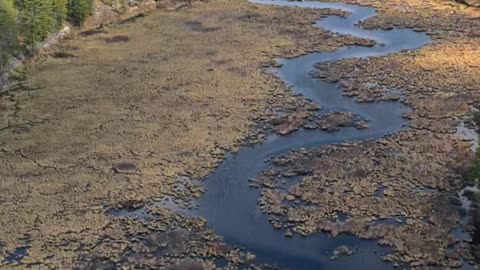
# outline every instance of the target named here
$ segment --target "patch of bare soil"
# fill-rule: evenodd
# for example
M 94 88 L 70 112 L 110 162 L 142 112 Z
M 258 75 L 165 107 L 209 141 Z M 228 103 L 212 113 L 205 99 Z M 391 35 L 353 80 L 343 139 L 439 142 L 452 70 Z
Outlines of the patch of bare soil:
M 125 42 L 131 41 L 129 40 L 131 39 L 127 36 L 117 35 L 119 36 L 114 36 L 110 38 L 106 38 L 105 41 L 108 43 Z

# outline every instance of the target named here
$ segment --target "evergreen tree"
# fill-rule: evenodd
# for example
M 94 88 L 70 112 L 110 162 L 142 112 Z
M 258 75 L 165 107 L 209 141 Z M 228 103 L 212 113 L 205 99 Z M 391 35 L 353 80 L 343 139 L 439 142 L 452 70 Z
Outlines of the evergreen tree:
M 27 48 L 33 45 L 37 42 L 44 40 L 48 35 L 50 33 L 57 29 L 57 20 L 52 15 L 52 9 L 53 5 L 51 0 L 15 0 L 15 6 L 18 11 L 18 17 L 17 21 L 20 32 Z
M 10 55 L 17 47 L 17 29 L 15 20 L 16 14 L 11 0 L 0 0 L 0 71 L 2 70 L 7 60 Z
M 22 49 L 31 50 L 35 43 L 42 41 L 50 34 L 60 29 L 67 18 L 77 25 L 81 25 L 91 13 L 93 4 L 92 0 L 0 0 L 0 71 L 3 67 L 7 58 L 18 50 L 20 43 Z
M 469 179 L 472 183 L 477 184 L 479 183 L 480 179 L 480 147 L 478 147 L 476 151 L 472 167 L 471 168 L 469 174 Z
M 93 4 L 92 0 L 68 0 L 68 15 L 71 19 L 76 25 L 80 25 L 84 23 L 86 19 L 91 13 Z
M 60 29 L 67 18 L 68 11 L 67 4 L 67 0 L 52 0 L 52 15 L 55 22 L 56 29 Z

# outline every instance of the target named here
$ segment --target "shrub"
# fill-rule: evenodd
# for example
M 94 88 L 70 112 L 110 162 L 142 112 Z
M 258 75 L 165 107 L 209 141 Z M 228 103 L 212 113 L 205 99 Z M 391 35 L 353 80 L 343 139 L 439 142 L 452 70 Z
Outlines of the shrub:
M 92 8 L 92 4 L 93 6 L 92 0 L 68 0 L 68 15 L 74 24 L 78 25 L 82 25 L 85 21 L 87 17 L 91 14 Z

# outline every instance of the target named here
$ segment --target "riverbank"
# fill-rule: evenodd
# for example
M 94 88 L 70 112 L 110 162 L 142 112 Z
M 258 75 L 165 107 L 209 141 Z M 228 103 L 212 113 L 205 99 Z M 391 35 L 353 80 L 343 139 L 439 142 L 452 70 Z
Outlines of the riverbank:
M 406 6 L 399 12 L 374 1 L 360 3 L 373 5 L 386 12 L 362 23 L 364 27 L 388 29 L 394 26 L 408 27 L 427 31 L 433 39 L 434 43 L 416 51 L 396 53 L 385 57 L 355 58 L 318 64 L 313 76 L 325 81 L 337 83 L 340 91 L 361 103 L 368 103 L 399 99 L 399 95 L 404 97 L 403 102 L 413 108 L 405 117 L 410 120 L 410 130 L 400 132 L 381 140 L 301 150 L 276 158 L 271 169 L 260 174 L 257 181 L 262 193 L 259 203 L 264 213 L 268 214 L 272 225 L 283 230 L 288 237 L 296 234 L 310 235 L 326 231 L 334 236 L 343 233 L 352 234 L 364 239 L 377 239 L 381 245 L 392 247 L 393 253 L 383 257 L 388 261 L 409 264 L 412 268 L 439 267 L 458 268 L 475 262 L 474 251 L 472 220 L 464 224 L 463 210 L 457 195 L 468 183 L 466 179 L 473 159 L 472 138 L 459 137 L 459 131 L 466 126 L 472 130 L 478 130 L 471 119 L 480 99 L 478 77 L 480 73 L 478 29 L 478 10 L 466 9 L 473 17 L 460 18 L 461 8 L 453 6 L 448 12 L 435 1 L 430 2 L 439 9 L 419 5 L 409 10 Z
M 213 171 L 226 152 L 236 152 L 247 138 L 257 139 L 255 129 L 269 124 L 279 111 L 298 113 L 299 117 L 288 118 L 297 121 L 310 114 L 298 112 L 308 101 L 289 92 L 278 78 L 263 72 L 275 57 L 295 57 L 310 51 L 331 51 L 346 45 L 362 44 L 371 46 L 371 42 L 362 39 L 332 35 L 310 24 L 325 15 L 347 15 L 337 10 L 318 10 L 268 7 L 235 1 L 217 0 L 206 2 L 193 2 L 191 7 L 174 12 L 157 11 L 148 16 L 84 33 L 55 47 L 27 75 L 28 90 L 3 97 L 0 104 L 2 120 L 0 136 L 1 173 L 0 236 L 4 266 L 22 268 L 35 266 L 64 268 L 135 267 L 193 267 L 209 269 L 227 265 L 232 268 L 251 263 L 255 255 L 230 246 L 208 229 L 206 219 L 185 217 L 166 208 L 172 202 L 187 205 L 204 193 L 201 184 L 191 179 L 200 179 Z M 450 166 L 466 144 L 450 136 L 450 117 L 468 117 L 470 100 L 478 100 L 475 94 L 477 79 L 476 59 L 468 53 L 476 50 L 475 43 L 466 41 L 455 47 L 452 41 L 475 39 L 469 36 L 480 28 L 464 28 L 476 23 L 469 11 L 442 5 L 425 20 L 436 31 L 450 33 L 442 41 L 440 33 L 435 36 L 438 43 L 414 53 L 401 53 L 365 63 L 357 59 L 360 72 L 373 63 L 393 61 L 399 64 L 380 68 L 382 72 L 371 77 L 348 74 L 352 80 L 364 77 L 381 81 L 412 77 L 398 87 L 414 110 L 410 115 L 420 135 L 407 138 L 414 146 L 425 140 L 421 153 L 397 140 L 398 148 L 416 160 L 418 154 L 427 169 L 413 165 L 426 174 L 441 165 L 447 165 L 438 172 L 442 181 L 428 178 L 433 189 L 444 184 L 442 191 L 452 192 L 460 186 L 458 175 Z M 154 201 L 160 201 L 149 210 L 153 217 L 147 220 L 111 216 L 112 209 L 134 210 Z M 465 88 L 448 91 L 433 85 L 464 85 L 458 72 L 468 79 Z M 411 0 L 411 19 L 426 11 Z M 355 95 L 382 96 L 383 89 L 375 89 L 375 95 L 360 88 Z M 391 14 L 401 23 L 404 14 L 392 8 Z M 441 58 L 439 48 L 444 48 L 453 58 Z M 439 151 L 440 146 L 449 145 L 454 140 L 458 146 Z M 431 88 L 437 90 L 435 95 L 421 96 Z M 459 25 L 454 30 L 441 28 L 454 23 Z M 377 26 L 388 27 L 386 21 L 378 19 Z M 433 74 L 430 80 L 424 80 L 425 73 Z M 446 68 L 436 71 L 439 63 Z M 445 59 L 438 63 L 432 59 Z
M 338 47 L 363 41 L 353 38 L 337 38 L 309 24 L 325 14 L 338 14 L 338 11 L 317 11 L 262 7 L 240 2 L 232 6 L 231 1 L 193 2 L 191 7 L 173 12 L 156 11 L 150 15 L 80 35 L 55 47 L 27 74 L 28 91 L 21 91 L 2 97 L 2 124 L 0 136 L 2 161 L 2 193 L 0 237 L 4 256 L 3 264 L 22 268 L 36 265 L 65 268 L 92 263 L 121 263 L 127 265 L 151 263 L 156 267 L 164 267 L 175 262 L 179 254 L 171 254 L 151 262 L 132 260 L 134 256 L 148 256 L 149 252 L 130 252 L 137 244 L 131 236 L 150 230 L 161 232 L 182 230 L 174 225 L 177 215 L 167 215 L 164 221 L 172 226 L 154 224 L 147 228 L 140 222 L 111 217 L 107 212 L 113 207 L 133 207 L 167 197 L 180 201 L 199 196 L 203 190 L 193 181 L 188 181 L 186 189 L 178 188 L 180 175 L 199 178 L 209 173 L 221 159 L 224 151 L 235 151 L 248 135 L 255 120 L 272 104 L 282 104 L 294 100 L 279 81 L 262 72 L 260 67 L 269 63 L 275 55 L 296 56 L 308 50 L 332 50 Z M 217 244 L 216 238 L 208 238 L 212 240 L 200 243 L 201 251 Z M 187 249 L 180 253 L 189 256 L 193 250 Z M 24 250 L 23 256 L 17 258 L 13 255 Z M 186 219 L 184 227 L 188 228 L 191 221 Z M 236 252 L 224 251 L 227 257 Z M 197 228 L 208 230 L 201 223 Z
M 384 46 L 340 50 L 339 55 L 358 57 L 338 61 L 335 54 L 314 54 L 284 61 L 279 73 L 294 90 L 319 102 L 327 108 L 360 111 L 359 116 L 365 117 L 374 130 L 385 128 L 385 122 L 392 126 L 397 110 L 394 101 L 400 100 L 414 109 L 403 116 L 409 120 L 409 129 L 381 139 L 372 139 L 366 142 L 348 143 L 348 139 L 363 140 L 368 137 L 359 132 L 338 131 L 335 135 L 303 132 L 283 139 L 273 139 L 260 147 L 242 152 L 212 176 L 214 184 L 208 184 L 209 191 L 205 196 L 209 202 L 204 208 L 212 207 L 210 220 L 230 239 L 235 239 L 269 255 L 284 252 L 274 258 L 287 265 L 296 259 L 304 262 L 301 269 L 316 269 L 320 265 L 335 269 L 334 263 L 325 262 L 323 249 L 336 243 L 340 249 L 342 240 L 330 242 L 322 238 L 322 232 L 340 238 L 346 234 L 365 239 L 376 239 L 381 246 L 392 247 L 392 252 L 377 251 L 383 259 L 398 265 L 408 265 L 416 269 L 431 267 L 451 268 L 472 267 L 474 261 L 470 236 L 473 228 L 463 223 L 461 204 L 457 194 L 466 184 L 464 178 L 472 161 L 471 138 L 458 137 L 457 132 L 464 126 L 474 129 L 470 107 L 478 98 L 477 78 L 476 47 L 467 46 L 464 50 L 445 52 L 448 42 L 459 44 L 458 40 L 448 40 L 463 34 L 464 29 L 449 30 L 440 37 L 441 28 L 438 22 L 429 22 L 434 45 L 409 52 L 404 51 L 387 56 L 376 56 L 388 48 L 416 42 L 415 36 L 408 36 L 408 31 L 396 35 L 392 32 L 351 30 L 346 23 L 333 19 L 318 22 L 319 27 L 331 28 L 366 36 L 376 37 Z M 260 189 L 259 207 L 269 218 L 271 227 L 294 239 L 282 241 L 271 236 L 261 221 L 252 216 L 249 227 L 214 205 L 234 204 L 243 214 L 246 202 L 241 204 L 238 198 L 251 198 L 255 191 L 242 191 L 240 196 L 224 190 L 243 179 L 228 174 L 240 175 L 233 164 L 255 171 L 263 170 L 251 185 Z M 353 257 L 346 259 L 360 269 L 385 268 L 389 266 L 366 266 L 372 262 L 365 247 L 351 239 L 346 248 Z M 357 101 L 358 105 L 338 100 L 332 87 L 316 82 L 304 73 L 338 85 L 339 91 Z M 286 2 L 262 1 L 265 3 L 316 7 L 314 2 Z M 283 153 L 288 146 L 307 147 L 279 157 L 270 157 L 268 153 Z M 379 106 L 390 103 L 389 109 L 367 112 L 359 106 Z M 266 169 L 257 165 L 257 157 L 274 160 Z M 465 32 L 474 33 L 476 28 L 468 17 L 457 23 L 471 26 Z M 315 256 L 307 251 L 296 252 L 306 246 L 319 251 Z M 328 144 L 347 141 L 346 143 L 315 148 L 314 145 L 322 144 L 322 139 Z M 313 62 L 308 56 L 322 63 L 316 65 L 318 71 L 309 72 Z M 384 113 L 394 118 L 383 122 L 377 120 Z M 438 66 L 425 67 L 430 61 L 444 61 Z M 262 245 L 246 236 L 258 231 L 254 239 L 261 239 Z M 321 120 L 311 119 L 309 126 L 323 124 Z M 476 44 L 475 39 L 465 38 L 465 43 Z M 239 231 L 244 232 L 241 238 L 234 238 Z M 227 229 L 242 224 L 231 233 Z M 298 235 L 306 236 L 312 241 L 304 240 Z M 452 20 L 458 18 L 458 14 L 452 13 Z M 403 58 L 402 63 L 396 63 L 396 58 Z M 454 89 L 447 88 L 446 84 L 455 85 Z M 460 68 L 468 62 L 469 69 Z M 452 73 L 465 72 L 458 77 Z M 226 197 L 219 196 L 224 192 L 229 193 Z M 224 221 L 217 217 L 229 216 Z M 449 58 L 441 55 L 451 55 L 454 59 Z

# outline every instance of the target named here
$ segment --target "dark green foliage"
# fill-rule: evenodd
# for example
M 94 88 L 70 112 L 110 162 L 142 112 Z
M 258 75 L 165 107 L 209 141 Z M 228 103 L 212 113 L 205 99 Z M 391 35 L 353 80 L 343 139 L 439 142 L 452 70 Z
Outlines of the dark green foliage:
M 71 21 L 80 26 L 91 13 L 92 5 L 92 0 L 0 0 L 0 70 L 7 58 L 19 52 L 19 48 L 26 52 L 31 51 L 36 43 L 44 40 L 48 35 L 61 29 L 65 21 L 70 17 Z
M 470 168 L 468 180 L 472 183 L 477 184 L 480 180 L 480 147 L 478 147 L 475 154 L 473 163 L 471 168 Z M 473 113 L 473 120 L 476 124 L 476 125 L 480 127 L 480 111 L 477 111 Z
M 29 47 L 46 38 L 48 34 L 56 30 L 57 23 L 52 14 L 52 0 L 15 0 L 15 7 L 17 8 L 18 12 L 17 24 L 25 44 Z
M 470 169 L 468 177 L 469 178 L 469 182 L 476 184 L 480 181 L 480 147 L 478 148 L 477 148 L 472 166 Z
M 76 25 L 80 25 L 84 23 L 87 17 L 91 14 L 92 8 L 92 0 L 68 0 L 68 14 L 71 19 Z
M 479 128 L 480 126 L 480 111 L 477 111 L 473 113 L 473 120 Z
M 67 1 L 69 0 L 53 0 L 52 3 L 52 14 L 54 18 L 57 29 L 60 29 L 67 18 L 68 11 L 67 6 Z
M 17 25 L 20 30 L 21 35 L 27 46 L 32 45 L 36 42 L 41 41 L 51 33 L 61 28 L 67 17 L 67 0 L 15 0 L 15 6 L 18 11 Z
M 92 0 L 0 0 L 0 74 L 6 71 L 5 67 L 9 59 L 13 56 L 17 56 L 23 53 L 31 53 L 35 48 L 35 44 L 44 40 L 48 35 L 61 29 L 65 22 L 68 18 L 77 25 L 81 25 L 91 13 L 93 4 Z
M 16 17 L 16 13 L 13 7 L 13 2 L 9 0 L 0 0 L 0 71 L 1 71 L 11 53 L 17 49 L 17 30 L 15 18 Z

